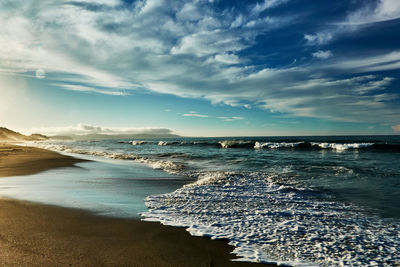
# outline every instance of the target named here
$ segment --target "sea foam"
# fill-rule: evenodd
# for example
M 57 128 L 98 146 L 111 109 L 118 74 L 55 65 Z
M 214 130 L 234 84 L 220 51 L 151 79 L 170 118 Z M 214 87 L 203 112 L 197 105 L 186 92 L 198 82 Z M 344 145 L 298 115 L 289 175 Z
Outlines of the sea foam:
M 336 143 L 316 143 L 314 142 L 310 144 L 313 146 L 317 146 L 324 149 L 332 149 L 340 151 L 342 151 L 350 149 L 356 149 L 370 147 L 374 145 L 373 143 L 348 143 L 344 144 Z
M 147 197 L 146 201 L 149 211 L 142 214 L 145 221 L 158 221 L 166 225 L 186 227 L 191 234 L 197 236 L 208 236 L 214 239 L 228 239 L 231 245 L 235 246 L 234 253 L 243 261 L 285 264 L 299 266 L 350 266 L 383 265 L 390 266 L 399 261 L 400 257 L 396 252 L 400 250 L 400 227 L 395 222 L 364 214 L 359 207 L 341 204 L 333 201 L 324 201 L 317 197 L 314 192 L 304 189 L 296 189 L 269 182 L 274 178 L 263 177 L 258 173 L 237 174 L 230 172 L 216 172 L 207 174 L 196 182 L 172 193 Z

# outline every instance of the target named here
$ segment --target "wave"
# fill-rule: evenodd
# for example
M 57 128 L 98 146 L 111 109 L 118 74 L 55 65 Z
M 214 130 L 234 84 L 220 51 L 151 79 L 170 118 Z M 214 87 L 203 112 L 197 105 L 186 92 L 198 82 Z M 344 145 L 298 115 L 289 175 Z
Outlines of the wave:
M 136 145 L 135 146 L 137 145 L 141 145 L 148 144 L 151 142 L 145 141 L 139 141 L 141 140 L 137 141 L 133 140 L 128 142 L 132 145 Z
M 182 142 L 174 141 L 159 141 L 158 144 L 158 146 L 164 146 L 173 145 L 177 145 L 182 144 Z
M 159 146 L 171 146 L 175 145 L 182 146 L 219 146 L 219 143 L 203 141 L 160 141 L 156 144 Z
M 373 143 L 351 143 L 347 144 L 329 143 L 313 143 L 315 142 L 311 143 L 311 146 L 317 146 L 324 149 L 332 149 L 340 151 L 351 149 L 357 149 L 370 147 L 374 145 Z
M 305 142 L 288 143 L 284 142 L 280 143 L 268 142 L 263 143 L 261 142 L 255 142 L 254 147 L 256 149 L 268 148 L 272 149 L 283 148 L 293 148 L 299 146 L 299 145 L 304 143 Z
M 400 152 L 400 144 L 387 144 L 365 143 L 339 143 L 317 142 L 306 142 L 300 141 L 302 142 L 282 142 L 278 143 L 272 142 L 255 142 L 254 147 L 256 149 L 287 149 L 318 150 L 332 150 L 340 152 L 348 150 L 353 150 L 368 149 L 374 151 L 387 151 L 396 152 L 396 151 Z
M 254 147 L 254 142 L 250 141 L 222 141 L 218 142 L 221 146 L 223 148 L 249 148 Z

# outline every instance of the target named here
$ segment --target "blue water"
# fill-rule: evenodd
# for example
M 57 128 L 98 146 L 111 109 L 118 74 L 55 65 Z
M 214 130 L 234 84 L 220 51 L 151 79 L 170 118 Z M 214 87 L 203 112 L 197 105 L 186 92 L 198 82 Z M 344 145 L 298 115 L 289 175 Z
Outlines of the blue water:
M 285 263 L 290 265 L 345 266 L 392 266 L 400 263 L 400 136 L 342 136 L 338 137 L 270 137 L 212 138 L 185 138 L 158 140 L 122 140 L 45 142 L 37 145 L 54 150 L 143 163 L 183 179 L 177 187 L 163 188 L 171 191 L 157 192 L 146 191 L 144 198 L 149 210 L 141 215 L 146 220 L 159 221 L 163 224 L 188 227 L 190 234 L 228 239 L 236 247 L 235 252 L 244 261 Z
M 139 218 L 139 213 L 147 211 L 143 199 L 150 194 L 161 194 L 181 187 L 188 182 L 185 178 L 149 168 L 141 164 L 100 158 L 96 157 L 77 155 L 77 157 L 90 160 L 76 164 L 76 168 L 63 168 L 53 169 L 33 175 L 8 177 L 0 179 L 0 195 L 6 197 L 71 208 L 86 209 L 101 215 L 122 217 Z

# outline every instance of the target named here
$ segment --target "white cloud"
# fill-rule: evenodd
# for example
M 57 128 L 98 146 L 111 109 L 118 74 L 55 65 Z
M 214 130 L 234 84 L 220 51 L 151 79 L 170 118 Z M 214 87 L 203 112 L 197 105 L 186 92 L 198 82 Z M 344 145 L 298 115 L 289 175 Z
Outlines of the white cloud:
M 379 0 L 375 7 L 367 5 L 363 8 L 355 12 L 350 14 L 347 19 L 343 24 L 354 25 L 358 25 L 367 24 L 385 21 L 396 19 L 400 18 L 400 1 L 396 0 Z
M 107 127 L 95 126 L 93 125 L 80 123 L 76 125 L 57 127 L 37 127 L 23 130 L 22 132 L 30 134 L 33 133 L 40 133 L 48 135 L 81 135 L 94 134 L 117 135 L 121 135 L 150 134 L 155 134 L 159 135 L 166 134 L 172 134 L 173 132 L 172 130 L 165 128 L 158 127 L 138 128 L 129 128 Z
M 226 122 L 236 121 L 240 120 L 244 120 L 244 117 L 232 116 L 234 117 L 218 117 L 218 119 L 220 119 Z
M 95 4 L 99 4 L 111 6 L 116 6 L 121 3 L 120 2 L 119 0 L 80 0 L 80 2 L 84 3 Z
M 229 54 L 225 53 L 223 54 L 219 54 L 214 56 L 215 61 L 220 62 L 226 64 L 238 64 L 239 62 L 239 57 L 233 54 Z
M 192 54 L 196 55 L 200 57 L 207 55 L 214 54 L 224 51 L 238 51 L 243 49 L 248 46 L 242 43 L 241 37 L 232 35 L 229 33 L 219 30 L 214 31 L 208 31 L 195 33 L 184 37 L 178 46 L 174 46 L 171 50 L 171 53 L 175 55 L 182 54 Z
M 91 93 L 96 93 L 109 95 L 120 96 L 126 95 L 130 95 L 130 93 L 126 93 L 128 92 L 122 90 L 120 91 L 113 91 L 105 89 L 101 89 L 85 86 L 80 85 L 62 84 L 55 84 L 55 85 L 65 89 L 67 90 L 84 92 Z
M 327 59 L 333 56 L 332 52 L 329 50 L 319 50 L 319 51 L 312 53 L 313 57 L 320 59 Z
M 368 26 L 370 24 L 382 22 L 396 19 L 400 19 L 400 1 L 396 0 L 379 0 L 375 2 L 371 2 L 364 4 L 362 8 L 349 13 L 349 14 L 345 20 L 336 23 L 336 28 L 333 24 L 325 26 L 327 29 L 317 33 L 313 34 L 305 34 L 304 37 L 308 45 L 325 45 L 331 41 L 340 34 L 353 31 L 356 31 L 364 26 Z
M 319 32 L 321 33 L 311 34 L 306 34 L 304 35 L 304 39 L 306 40 L 308 45 L 323 45 L 331 41 L 333 37 L 333 33 L 329 32 Z
M 263 2 L 259 3 L 259 2 L 254 5 L 251 11 L 252 11 L 253 14 L 257 15 L 262 12 L 268 9 L 273 8 L 277 6 L 285 3 L 289 1 L 290 0 L 264 0 Z
M 184 114 L 181 116 L 190 117 L 194 117 L 205 118 L 209 117 L 208 115 L 200 114 L 199 114 L 196 112 L 191 112 L 189 113 Z
M 376 55 L 368 57 L 347 59 L 343 59 L 337 62 L 330 65 L 332 67 L 360 72 L 382 71 L 385 70 L 400 69 L 400 51 L 393 51 L 386 54 Z

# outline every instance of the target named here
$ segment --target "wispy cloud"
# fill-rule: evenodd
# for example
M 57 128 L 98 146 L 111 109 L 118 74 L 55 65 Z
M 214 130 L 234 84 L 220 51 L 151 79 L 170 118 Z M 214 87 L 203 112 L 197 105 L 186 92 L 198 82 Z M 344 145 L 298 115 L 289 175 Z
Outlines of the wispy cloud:
M 252 8 L 251 11 L 252 13 L 257 15 L 266 10 L 286 3 L 290 1 L 288 0 L 264 0 L 264 1 L 256 3 Z
M 332 67 L 354 71 L 359 73 L 362 72 L 383 71 L 386 70 L 400 69 L 400 51 L 393 51 L 386 54 L 375 55 L 367 57 L 347 59 L 343 59 L 328 66 Z
M 306 34 L 304 35 L 304 39 L 306 40 L 308 45 L 322 45 L 326 44 L 332 40 L 333 36 L 334 33 L 332 32 L 327 31 L 325 32 L 321 32 L 314 34 Z
M 227 122 L 242 120 L 244 120 L 244 117 L 238 117 L 232 116 L 234 117 L 219 117 L 217 118 Z
M 329 50 L 319 50 L 319 51 L 312 53 L 313 57 L 320 59 L 327 59 L 333 56 L 332 52 Z
M 101 89 L 85 86 L 80 85 L 62 84 L 55 84 L 53 85 L 58 86 L 67 90 L 85 92 L 90 93 L 94 93 L 110 95 L 119 96 L 130 95 L 130 93 L 126 93 L 128 92 L 122 90 L 118 91 L 114 91 L 105 89 Z
M 193 117 L 206 118 L 210 116 L 208 115 L 200 114 L 196 112 L 192 111 L 192 112 L 184 114 L 181 116 L 189 117 Z
M 367 5 L 360 9 L 350 14 L 349 15 L 346 21 L 341 24 L 348 25 L 360 25 L 373 23 L 385 21 L 392 20 L 400 18 L 400 2 L 397 0 L 379 0 L 375 6 L 373 4 Z
M 352 12 L 350 12 L 344 20 L 336 22 L 332 24 L 326 25 L 326 29 L 316 33 L 308 33 L 303 36 L 308 45 L 324 45 L 332 41 L 339 35 L 349 32 L 355 32 L 363 27 L 376 23 L 399 19 L 400 17 L 400 1 L 396 0 L 379 0 L 367 2 L 361 6 L 362 7 Z

